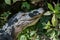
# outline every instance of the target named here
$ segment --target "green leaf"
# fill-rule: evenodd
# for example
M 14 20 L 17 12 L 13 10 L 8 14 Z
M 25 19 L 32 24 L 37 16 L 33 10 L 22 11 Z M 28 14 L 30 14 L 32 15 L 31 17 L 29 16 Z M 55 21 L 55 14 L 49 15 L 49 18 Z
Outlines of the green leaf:
M 21 35 L 20 40 L 27 40 L 26 36 L 25 35 Z
M 30 4 L 26 3 L 28 2 L 23 2 L 21 7 L 23 8 L 30 9 Z
M 56 14 L 56 16 L 59 20 L 60 18 L 60 14 Z
M 11 5 L 11 0 L 5 0 L 5 3 Z
M 51 35 L 50 33 L 51 39 L 55 37 L 55 31 L 52 31 Z
M 56 10 L 60 10 L 60 5 L 58 4 L 56 4 L 55 8 Z
M 2 14 L 0 15 L 3 17 L 7 17 L 11 14 L 8 10 L 7 12 L 5 12 Z
M 30 36 L 32 36 L 37 32 L 35 31 L 31 31 L 30 34 Z
M 56 14 L 60 13 L 60 5 L 58 4 L 56 4 L 55 9 L 55 14 Z
M 48 21 L 45 27 L 43 28 L 45 29 L 49 29 L 51 25 L 49 21 Z
M 52 21 L 51 19 L 52 24 L 55 28 L 56 25 L 57 27 L 58 21 L 55 14 L 53 14 Z
M 13 4 L 14 3 L 18 0 L 13 0 Z
M 37 37 L 36 36 L 35 40 L 40 40 L 40 38 L 38 34 Z
M 57 40 L 59 40 L 55 38 L 55 37 L 51 40 Z
M 53 11 L 54 11 L 53 7 L 49 2 L 48 4 L 48 8 Z
M 45 15 L 49 15 L 53 14 L 49 11 L 48 11 L 43 14 Z
M 48 33 L 52 31 L 52 28 L 51 28 L 47 30 L 47 34 Z

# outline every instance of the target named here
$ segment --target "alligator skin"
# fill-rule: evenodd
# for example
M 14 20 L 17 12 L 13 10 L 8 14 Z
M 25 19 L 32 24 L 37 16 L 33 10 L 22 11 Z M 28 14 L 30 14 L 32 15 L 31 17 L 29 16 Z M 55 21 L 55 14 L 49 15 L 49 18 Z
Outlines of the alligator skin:
M 21 29 L 25 26 L 26 26 L 32 23 L 32 22 L 34 22 L 34 20 L 36 20 L 38 15 L 42 14 L 44 11 L 43 8 L 36 9 L 29 12 L 24 13 L 24 12 L 19 12 L 12 17 L 12 18 L 9 19 L 9 21 L 3 26 L 2 30 L 4 30 L 4 32 L 0 32 L 0 36 L 1 36 L 1 34 L 3 34 L 7 36 L 6 34 L 8 34 L 9 37 L 10 37 L 10 40 L 12 40 L 12 36 L 14 32 L 17 33 L 22 30 Z M 5 40 L 3 36 L 2 38 L 0 37 L 0 40 L 3 40 L 4 39 Z M 8 40 L 8 38 L 6 40 Z M 6 34 L 3 33 L 6 33 Z M 23 27 L 21 28 L 21 27 Z M 18 30 L 18 31 L 17 31 Z

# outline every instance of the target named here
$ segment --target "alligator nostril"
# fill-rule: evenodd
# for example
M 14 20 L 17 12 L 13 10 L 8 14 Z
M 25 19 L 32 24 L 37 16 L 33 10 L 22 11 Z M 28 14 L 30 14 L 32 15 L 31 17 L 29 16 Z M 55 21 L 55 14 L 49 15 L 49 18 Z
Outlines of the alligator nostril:
M 35 16 L 39 14 L 39 12 L 37 11 L 33 11 L 33 13 Z

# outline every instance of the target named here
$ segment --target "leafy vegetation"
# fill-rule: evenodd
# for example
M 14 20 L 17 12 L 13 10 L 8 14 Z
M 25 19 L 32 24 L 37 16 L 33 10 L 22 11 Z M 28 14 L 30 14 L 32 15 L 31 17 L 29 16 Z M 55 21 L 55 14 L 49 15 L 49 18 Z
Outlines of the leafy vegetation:
M 56 5 L 58 5 L 60 4 L 56 4 L 55 8 L 53 8 L 53 6 L 49 3 L 48 2 L 48 7 L 51 11 L 49 12 L 53 15 L 45 15 L 40 19 L 36 25 L 26 28 L 23 32 L 19 34 L 18 39 L 19 40 L 24 40 L 25 37 L 25 39 L 26 40 L 43 40 L 43 39 L 47 40 L 51 39 L 49 40 L 59 40 L 59 37 L 58 36 L 60 35 L 60 31 L 58 30 L 60 30 L 59 25 L 60 23 L 57 22 L 59 22 L 58 19 L 60 18 L 55 15 L 60 14 L 59 11 L 60 11 L 59 7 L 60 7 L 60 6 L 59 6 Z M 59 8 L 57 9 L 56 7 L 57 7 Z M 34 30 L 32 29 L 35 28 Z M 31 35 L 32 33 L 32 37 Z M 22 37 L 23 35 L 24 37 Z
M 33 26 L 28 27 L 20 33 L 17 35 L 18 40 L 60 40 L 60 4 L 58 3 L 53 6 L 53 5 L 47 2 L 48 8 L 49 10 L 48 11 L 49 11 L 49 13 L 46 13 L 46 15 L 44 15 L 40 18 L 40 20 L 36 23 L 36 25 L 33 25 Z M 10 10 L 7 10 L 7 12 L 5 11 L 0 15 L 0 27 L 2 27 L 7 22 L 8 19 L 7 18 L 9 17 L 10 14 L 13 14 L 10 12 Z M 21 7 L 19 6 L 22 9 L 24 10 L 24 8 L 26 8 L 26 10 L 32 10 L 33 6 L 31 7 L 31 5 L 27 1 L 26 2 L 22 2 L 22 4 Z M 10 3 L 11 1 L 10 0 L 5 0 L 5 3 L 11 6 L 11 3 Z M 17 2 L 13 0 L 13 2 Z M 49 14 L 48 16 L 47 14 Z M 35 1 L 34 1 L 35 2 Z M 1 7 L 1 6 L 0 6 Z M 46 11 L 47 12 L 47 11 Z M 50 14 L 49 13 L 50 13 Z
M 1 21 L 0 27 L 2 27 L 7 21 L 8 16 L 11 14 L 8 10 L 7 12 L 4 12 L 4 13 L 0 15 L 0 23 Z

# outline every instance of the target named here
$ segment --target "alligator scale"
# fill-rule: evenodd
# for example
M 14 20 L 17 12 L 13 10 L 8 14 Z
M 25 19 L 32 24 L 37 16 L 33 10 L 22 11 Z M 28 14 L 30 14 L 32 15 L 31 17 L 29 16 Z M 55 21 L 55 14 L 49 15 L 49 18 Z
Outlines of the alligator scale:
M 31 25 L 33 25 L 40 19 L 40 15 L 41 17 L 44 11 L 44 9 L 42 8 L 38 8 L 40 9 L 36 9 L 29 12 L 23 13 L 25 12 L 19 12 L 9 19 L 7 23 L 4 25 L 2 29 L 0 29 L 0 40 L 15 40 L 13 38 L 13 34 L 17 35 L 17 34 L 27 27 Z

